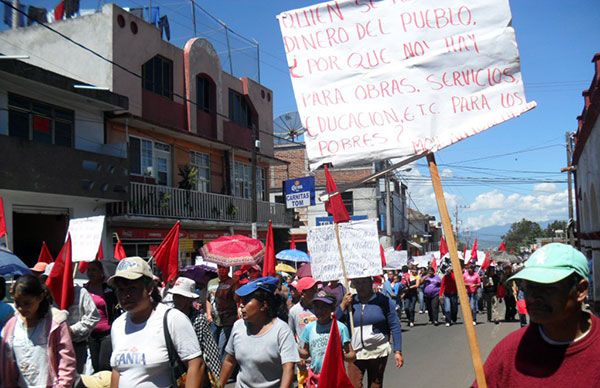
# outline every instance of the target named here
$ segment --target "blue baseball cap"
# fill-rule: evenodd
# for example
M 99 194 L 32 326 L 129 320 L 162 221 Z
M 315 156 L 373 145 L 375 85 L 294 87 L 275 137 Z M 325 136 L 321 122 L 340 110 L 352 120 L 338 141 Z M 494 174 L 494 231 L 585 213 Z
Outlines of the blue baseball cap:
M 260 289 L 264 290 L 270 293 L 274 293 L 277 288 L 279 284 L 278 278 L 269 276 L 265 277 L 258 278 L 249 282 L 236 290 L 235 292 L 238 296 L 243 297 L 248 295 Z

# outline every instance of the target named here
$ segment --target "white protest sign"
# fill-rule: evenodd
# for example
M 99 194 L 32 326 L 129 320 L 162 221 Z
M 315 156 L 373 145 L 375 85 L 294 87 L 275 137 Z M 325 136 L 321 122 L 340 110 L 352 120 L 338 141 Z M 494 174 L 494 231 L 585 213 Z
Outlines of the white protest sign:
M 85 218 L 70 219 L 69 223 L 68 232 L 71 236 L 72 246 L 72 258 L 73 262 L 89 262 L 94 260 L 97 254 L 103 232 L 105 215 Z
M 520 61 L 508 0 L 467 0 L 458 3 L 452 0 L 419 1 L 411 0 L 347 0 L 328 2 L 282 13 L 278 16 L 298 109 L 304 126 L 307 155 L 312 170 L 325 163 L 354 164 L 393 158 L 406 158 L 429 151 L 434 152 L 532 109 L 537 104 L 526 101 L 520 70 Z
M 378 237 L 377 224 L 375 220 L 360 221 L 338 224 L 345 266 L 348 278 L 353 278 L 382 275 L 382 270 Z M 344 277 L 342 269 L 334 225 L 323 225 L 309 228 L 307 235 L 307 245 L 311 255 L 311 270 L 313 278 L 319 281 L 325 281 L 338 280 Z
M 386 259 L 386 269 L 398 269 L 407 264 L 408 256 L 406 250 L 398 251 L 391 248 L 384 252 Z

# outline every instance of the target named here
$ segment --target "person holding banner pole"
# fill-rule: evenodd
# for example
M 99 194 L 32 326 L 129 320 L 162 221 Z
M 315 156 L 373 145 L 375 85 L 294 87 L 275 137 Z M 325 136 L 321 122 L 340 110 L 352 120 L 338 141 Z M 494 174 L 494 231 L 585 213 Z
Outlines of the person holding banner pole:
M 382 387 L 388 357 L 393 351 L 396 368 L 400 368 L 404 363 L 402 351 L 402 338 L 400 322 L 394 308 L 393 302 L 383 294 L 373 292 L 373 279 L 369 277 L 352 279 L 352 285 L 357 290 L 357 295 L 347 294 L 336 312 L 338 320 L 352 323 L 354 327 L 352 335 L 352 347 L 356 352 L 356 360 L 348 366 L 348 375 L 354 386 L 358 388 L 362 388 L 365 374 L 367 375 L 367 387 L 372 388 Z M 390 345 L 390 336 L 393 341 Z

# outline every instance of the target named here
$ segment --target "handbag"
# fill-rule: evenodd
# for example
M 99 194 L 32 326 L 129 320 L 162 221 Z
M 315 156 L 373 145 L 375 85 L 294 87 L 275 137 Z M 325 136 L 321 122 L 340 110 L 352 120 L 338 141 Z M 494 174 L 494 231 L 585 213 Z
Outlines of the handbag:
M 178 387 L 179 383 L 178 381 L 187 371 L 187 367 L 180 358 L 174 345 L 168 328 L 168 323 L 167 318 L 168 314 L 171 309 L 168 309 L 165 313 L 163 320 L 163 326 L 165 341 L 168 353 L 169 361 L 171 385 L 173 387 Z

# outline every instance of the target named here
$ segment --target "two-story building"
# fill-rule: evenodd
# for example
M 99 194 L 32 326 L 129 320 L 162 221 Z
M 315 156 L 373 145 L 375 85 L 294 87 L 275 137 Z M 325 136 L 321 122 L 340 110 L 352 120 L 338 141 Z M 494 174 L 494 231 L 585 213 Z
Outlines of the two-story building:
M 320 225 L 332 223 L 333 219 L 325 210 L 324 203 L 319 200 L 319 194 L 324 193 L 326 184 L 324 170 L 309 171 L 305 145 L 301 142 L 280 142 L 275 143 L 275 157 L 288 162 L 287 165 L 275 166 L 271 168 L 270 191 L 271 199 L 280 203 L 285 203 L 282 187 L 283 181 L 311 175 L 315 177 L 316 201 L 315 206 L 298 208 L 294 209 L 294 226 L 289 232 L 300 249 L 305 249 L 307 228 Z M 353 220 L 377 219 L 380 236 L 385 237 L 387 232 L 385 219 L 386 209 L 386 196 L 384 181 L 371 181 L 341 193 L 344 204 Z M 386 244 L 397 244 L 405 240 L 408 235 L 408 219 L 406 213 L 406 193 L 407 187 L 396 179 L 392 177 L 390 184 L 391 241 Z M 375 164 L 365 166 L 338 168 L 333 168 L 329 171 L 339 187 L 358 181 L 372 175 L 375 171 Z
M 107 4 L 97 13 L 53 23 L 52 27 L 88 49 L 83 49 L 40 26 L 35 25 L 4 32 L 0 41 L 0 53 L 30 55 L 26 62 L 59 74 L 76 77 L 80 82 L 127 97 L 130 105 L 104 113 L 102 138 L 108 148 L 127 149 L 127 170 L 126 199 L 106 205 L 108 241 L 116 233 L 123 242 L 127 254 L 145 256 L 159 243 L 177 219 L 182 221 L 180 244 L 183 258 L 190 258 L 205 241 L 229 233 L 250 233 L 253 209 L 252 192 L 252 152 L 256 146 L 256 181 L 259 236 L 264 236 L 268 220 L 272 219 L 274 228 L 288 228 L 291 224 L 291 218 L 284 205 L 268 202 L 268 170 L 270 166 L 286 163 L 275 158 L 273 151 L 273 92 L 250 78 L 237 78 L 223 70 L 218 55 L 206 39 L 192 38 L 181 48 L 163 40 L 159 29 L 113 4 Z

